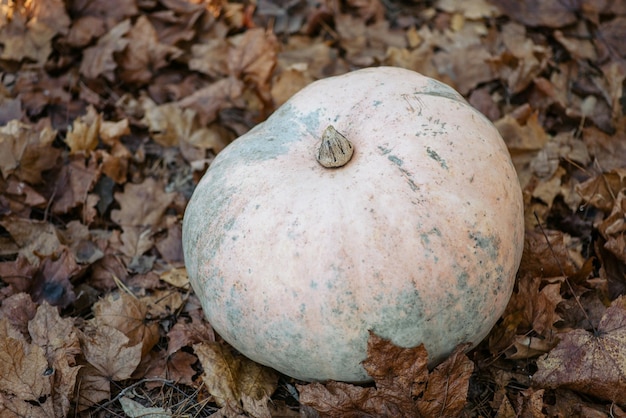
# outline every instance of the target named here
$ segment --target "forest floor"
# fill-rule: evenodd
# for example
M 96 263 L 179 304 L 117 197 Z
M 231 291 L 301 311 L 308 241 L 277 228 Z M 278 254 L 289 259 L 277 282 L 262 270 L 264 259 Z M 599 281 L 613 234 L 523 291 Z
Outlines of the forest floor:
M 319 416 L 626 417 L 626 93 L 626 2 L 615 0 L 524 1 L 510 0 L 249 0 L 0 0 L 0 417 L 125 416 L 179 417 L 230 416 Z M 181 247 L 181 225 L 185 207 L 200 177 L 224 146 L 262 121 L 294 93 L 315 80 L 366 67 L 383 65 L 405 67 L 450 84 L 497 126 L 509 149 L 524 192 L 526 232 L 525 251 L 510 304 L 487 338 L 469 354 L 458 352 L 435 370 L 383 363 L 397 374 L 364 386 L 336 383 L 306 384 L 264 368 L 237 354 L 214 333 L 188 283 Z M 369 362 L 383 362 L 381 351 L 400 350 L 384 341 L 373 341 Z M 426 353 L 404 350 L 418 363 Z

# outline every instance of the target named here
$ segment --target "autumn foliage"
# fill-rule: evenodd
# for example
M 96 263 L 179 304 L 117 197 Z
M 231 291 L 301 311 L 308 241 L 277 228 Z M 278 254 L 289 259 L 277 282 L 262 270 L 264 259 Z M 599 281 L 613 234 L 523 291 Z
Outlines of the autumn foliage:
M 182 0 L 0 0 L 0 417 L 125 416 L 230 416 L 619 417 L 626 416 L 626 183 L 626 5 L 623 1 L 409 0 L 274 1 Z M 363 386 L 334 382 L 307 384 L 282 376 L 239 355 L 214 334 L 188 284 L 181 251 L 181 220 L 193 188 L 215 155 L 237 136 L 245 133 L 310 81 L 377 64 L 407 67 L 450 84 L 496 124 L 508 145 L 524 191 L 526 215 L 526 247 L 515 290 L 506 312 L 485 341 L 467 354 L 461 346 L 446 362 L 429 371 L 424 347 L 404 349 L 372 335 L 364 366 L 376 382 Z

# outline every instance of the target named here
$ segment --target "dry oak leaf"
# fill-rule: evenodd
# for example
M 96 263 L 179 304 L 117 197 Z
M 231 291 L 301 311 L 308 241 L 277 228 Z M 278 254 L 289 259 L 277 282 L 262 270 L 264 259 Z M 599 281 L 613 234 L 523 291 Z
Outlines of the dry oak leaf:
M 142 355 L 146 355 L 159 340 L 159 327 L 157 321 L 147 321 L 148 307 L 146 303 L 127 293 L 123 292 L 117 292 L 115 293 L 109 293 L 105 298 L 100 300 L 93 305 L 94 323 L 94 327 L 107 326 L 115 328 L 124 334 L 129 340 L 128 345 L 131 346 L 138 344 L 142 344 Z
M 45 350 L 45 357 L 53 370 L 52 387 L 52 399 L 56 416 L 66 416 L 69 411 L 71 398 L 74 390 L 77 374 L 80 369 L 76 364 L 75 358 L 81 353 L 77 332 L 72 319 L 68 318 L 64 319 L 60 317 L 57 309 L 44 302 L 38 309 L 34 318 L 30 321 L 28 326 L 33 343 L 38 345 Z
M 65 214 L 72 209 L 81 205 L 87 206 L 88 195 L 96 183 L 100 175 L 100 171 L 94 158 L 89 158 L 81 152 L 80 154 L 71 155 L 61 169 L 55 185 L 56 194 L 51 208 L 53 213 L 58 214 Z
M 83 55 L 79 71 L 84 76 L 88 79 L 95 79 L 101 75 L 111 82 L 115 81 L 115 71 L 117 64 L 114 58 L 114 54 L 124 50 L 130 41 L 123 36 L 131 29 L 131 23 L 128 18 L 115 26 L 105 35 L 100 38 L 95 46 L 85 49 Z
M 0 319 L 0 377 L 0 417 L 30 417 L 34 418 L 45 417 L 52 418 L 56 416 L 53 405 L 52 390 L 52 376 L 55 372 L 46 359 L 44 349 L 36 344 L 29 344 L 17 330 L 13 329 L 6 319 Z
M 126 35 L 127 47 L 121 57 L 119 62 L 121 71 L 120 78 L 129 83 L 136 83 L 143 84 L 149 82 L 152 78 L 154 72 L 168 65 L 168 61 L 175 59 L 183 53 L 178 48 L 160 43 L 155 29 L 149 19 L 144 15 L 140 15 L 135 24 Z
M 33 300 L 39 303 L 46 301 L 52 305 L 64 308 L 75 301 L 76 296 L 70 279 L 79 273 L 81 269 L 77 264 L 72 253 L 67 247 L 63 246 L 58 254 L 47 257 L 43 260 L 39 269 L 33 277 L 30 292 Z
M 548 2 L 540 0 L 528 0 L 524 1 L 510 0 L 500 0 L 495 3 L 502 13 L 517 21 L 529 26 L 546 26 L 552 28 L 559 28 L 576 22 L 577 18 L 577 2 L 563 1 Z
M 258 364 L 240 355 L 233 354 L 230 348 L 215 342 L 206 342 L 193 345 L 194 351 L 198 357 L 204 369 L 202 377 L 207 389 L 214 399 L 217 405 L 223 408 L 230 408 L 240 413 L 247 412 L 256 417 L 270 417 L 269 408 L 267 404 L 271 396 L 276 389 L 278 381 L 278 376 L 273 370 Z
M 52 51 L 51 41 L 58 34 L 66 34 L 70 23 L 63 0 L 37 0 L 29 1 L 9 0 L 0 3 L 0 44 L 4 45 L 0 50 L 0 59 L 20 61 L 28 59 L 35 61 L 39 66 L 43 66 Z
M 376 387 L 362 387 L 340 382 L 330 382 L 325 385 L 318 383 L 297 386 L 300 393 L 300 402 L 314 408 L 324 417 L 355 417 L 370 416 L 393 417 L 451 417 L 458 416 L 465 405 L 469 386 L 469 378 L 473 370 L 473 363 L 462 353 L 466 346 L 460 346 L 428 376 L 428 356 L 423 344 L 414 348 L 401 348 L 371 332 L 368 342 L 368 357 L 363 363 L 363 367 L 374 380 Z
M 0 225 L 6 229 L 19 247 L 19 254 L 23 256 L 31 266 L 39 266 L 41 257 L 51 256 L 57 252 L 63 247 L 61 243 L 59 233 L 55 227 L 50 223 L 43 221 L 34 220 L 15 217 L 6 217 L 0 221 Z
M 78 409 L 83 410 L 102 400 L 111 398 L 111 381 L 116 381 L 129 379 L 141 361 L 141 342 L 133 346 L 128 346 L 129 340 L 121 331 L 107 325 L 89 326 L 79 335 L 84 358 L 88 362 L 79 372 L 76 385 Z
M 165 193 L 163 184 L 151 178 L 146 178 L 143 183 L 139 184 L 127 183 L 123 193 L 115 193 L 115 199 L 120 204 L 120 209 L 111 211 L 111 220 L 121 226 L 140 226 L 153 227 L 158 224 L 167 208 L 175 197 L 175 193 Z
M 98 146 L 99 140 L 98 134 L 102 123 L 102 115 L 96 112 L 95 108 L 92 105 L 88 106 L 86 114 L 74 120 L 66 135 L 65 142 L 70 148 L 70 154 L 74 154 L 85 151 L 93 151 Z
M 269 82 L 277 62 L 277 54 L 279 46 L 278 40 L 273 33 L 262 28 L 254 28 L 246 31 L 242 34 L 228 38 L 229 42 L 235 47 L 229 51 L 228 60 L 228 65 L 231 76 L 245 81 L 254 85 L 259 95 L 265 102 L 271 99 Z
M 464 352 L 468 347 L 459 346 L 448 359 L 434 369 L 429 375 L 427 387 L 422 397 L 418 400 L 417 405 L 419 412 L 425 417 L 452 417 L 460 415 L 466 405 L 470 378 L 474 369 L 474 364 L 465 356 Z
M 622 406 L 626 405 L 626 400 L 623 395 L 626 391 L 626 297 L 620 295 L 606 311 L 594 333 L 581 329 L 575 329 L 563 334 L 560 342 L 553 350 L 537 361 L 538 370 L 533 377 L 534 384 L 541 387 L 552 388 L 561 387 L 581 392 L 616 402 Z
M 14 174 L 20 179 L 32 185 L 42 183 L 41 173 L 54 167 L 61 152 L 51 145 L 56 136 L 56 131 L 47 126 L 38 126 L 25 124 L 13 119 L 7 125 L 0 127 L 0 171 L 6 180 L 10 174 Z

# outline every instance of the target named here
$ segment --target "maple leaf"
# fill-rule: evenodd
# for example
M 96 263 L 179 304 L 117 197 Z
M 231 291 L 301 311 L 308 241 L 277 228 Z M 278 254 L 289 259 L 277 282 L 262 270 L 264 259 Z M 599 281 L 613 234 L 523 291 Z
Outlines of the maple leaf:
M 100 38 L 95 46 L 85 49 L 83 53 L 83 59 L 81 62 L 79 72 L 88 79 L 95 79 L 101 75 L 109 81 L 115 81 L 115 76 L 114 72 L 117 67 L 113 54 L 124 50 L 130 41 L 123 36 L 131 30 L 131 21 L 126 19 L 115 26 L 105 35 Z
M 229 51 L 228 60 L 228 65 L 230 73 L 233 77 L 252 83 L 261 98 L 265 101 L 269 101 L 271 97 L 269 83 L 272 73 L 277 61 L 278 42 L 274 34 L 261 28 L 254 28 L 248 30 L 241 35 L 229 38 L 229 41 L 236 46 Z
M 51 146 L 57 133 L 48 126 L 37 126 L 22 123 L 16 120 L 12 120 L 5 126 L 0 127 L 0 171 L 6 180 L 10 174 L 14 174 L 22 180 L 33 185 L 43 182 L 41 173 L 54 167 L 61 152 Z
M 33 266 L 39 266 L 41 257 L 52 256 L 64 247 L 59 240 L 59 234 L 56 228 L 50 223 L 43 221 L 32 220 L 15 217 L 7 217 L 0 221 L 0 225 L 6 229 L 19 247 L 19 253 Z
M 62 319 L 59 314 L 57 309 L 44 302 L 38 309 L 36 315 L 29 323 L 28 327 L 33 343 L 45 349 L 45 357 L 53 370 L 52 399 L 56 416 L 66 416 L 70 408 L 70 400 L 74 390 L 77 375 L 80 367 L 76 366 L 75 358 L 81 352 L 77 333 L 72 318 Z
M 163 185 L 152 178 L 148 177 L 140 184 L 134 184 L 130 183 L 126 184 L 123 193 L 116 193 L 115 198 L 120 205 L 120 210 L 112 210 L 111 219 L 120 226 L 143 226 L 152 227 L 158 224 L 163 214 L 174 198 L 175 194 L 165 192 Z
M 120 77 L 127 82 L 143 84 L 149 82 L 153 76 L 153 72 L 167 65 L 168 60 L 174 59 L 183 53 L 182 51 L 175 47 L 159 43 L 157 34 L 149 19 L 145 15 L 141 15 L 127 34 L 128 45 L 120 60 L 121 73 Z
M 133 346 L 140 343 L 142 347 L 142 355 L 146 355 L 158 341 L 159 337 L 159 330 L 157 321 L 147 321 L 148 307 L 146 303 L 124 292 L 108 293 L 105 298 L 100 300 L 93 305 L 94 320 L 93 325 L 98 327 L 103 326 L 113 327 L 123 333 L 129 340 L 128 345 Z
M 169 331 L 167 335 L 169 341 L 168 348 L 168 353 L 172 354 L 179 351 L 183 347 L 197 343 L 204 342 L 215 342 L 215 334 L 213 329 L 207 321 L 203 320 L 202 313 L 200 310 L 196 310 L 190 313 L 191 322 L 189 322 L 179 319 Z
M 381 338 L 371 332 L 368 341 L 368 357 L 362 363 L 364 368 L 374 380 L 376 387 L 362 387 L 340 382 L 330 382 L 325 385 L 318 383 L 297 386 L 302 404 L 311 406 L 325 416 L 336 417 L 386 416 L 401 417 L 443 417 L 459 415 L 466 403 L 469 381 L 474 365 L 462 352 L 468 347 L 460 346 L 429 375 L 428 370 L 428 353 L 422 344 L 413 348 L 396 347 L 391 341 Z
M 626 391 L 626 297 L 621 296 L 607 309 L 599 324 L 595 333 L 580 329 L 575 329 L 565 333 L 561 336 L 561 340 L 553 350 L 538 360 L 537 364 L 538 370 L 533 377 L 533 383 L 539 386 L 550 388 L 563 387 L 578 391 L 623 404 Z
M 29 294 L 23 292 L 14 294 L 4 299 L 0 305 L 0 318 L 5 318 L 13 328 L 19 331 L 24 335 L 28 335 L 28 323 L 35 315 L 37 310 L 37 306 L 32 300 Z M 0 275 L 5 281 L 5 276 L 0 268 Z
M 51 375 L 53 371 L 46 360 L 44 349 L 35 344 L 29 344 L 20 333 L 12 328 L 6 319 L 0 319 L 0 377 L 0 414 L 12 413 L 8 416 L 27 417 L 54 417 L 55 413 L 53 405 Z
M 86 114 L 74 120 L 66 135 L 65 142 L 70 148 L 70 154 L 86 151 L 93 151 L 97 146 L 99 142 L 98 134 L 102 123 L 102 115 L 97 113 L 93 106 L 88 106 Z
M 245 411 L 259 417 L 270 417 L 270 413 L 267 405 L 269 398 L 276 389 L 278 380 L 278 376 L 273 370 L 258 364 L 240 355 L 234 355 L 228 347 L 215 342 L 211 343 L 204 342 L 193 346 L 194 351 L 200 360 L 204 370 L 202 377 L 205 384 L 218 406 L 231 409 L 235 411 Z
M 33 299 L 38 302 L 46 301 L 55 306 L 66 307 L 75 300 L 75 294 L 70 279 L 81 270 L 74 260 L 73 256 L 67 247 L 61 247 L 61 252 L 57 255 L 45 258 L 36 274 L 34 275 L 30 291 Z
M 96 165 L 95 158 L 87 159 L 84 154 L 78 154 L 70 157 L 63 166 L 56 182 L 55 186 L 58 191 L 53 203 L 52 208 L 53 213 L 58 214 L 63 214 L 76 207 L 87 204 L 88 194 L 95 184 L 100 173 Z
M 26 2 L 9 0 L 0 4 L 0 14 L 5 14 L 12 17 L 6 21 L 4 25 L 0 24 L 0 42 L 3 46 L 0 53 L 0 59 L 21 61 L 26 58 L 33 60 L 40 66 L 44 64 L 52 51 L 51 41 L 55 35 L 66 33 L 70 22 L 62 0 L 38 0 Z

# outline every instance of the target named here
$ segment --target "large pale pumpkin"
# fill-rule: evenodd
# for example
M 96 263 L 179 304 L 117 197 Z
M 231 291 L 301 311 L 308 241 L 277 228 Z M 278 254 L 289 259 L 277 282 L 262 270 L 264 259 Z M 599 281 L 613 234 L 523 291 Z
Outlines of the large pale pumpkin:
M 365 381 L 369 378 L 360 363 L 365 357 L 369 329 L 403 347 L 425 344 L 433 364 L 445 358 L 459 343 L 480 343 L 502 313 L 510 297 L 523 246 L 523 202 L 517 176 L 502 138 L 492 124 L 449 86 L 405 69 L 383 67 L 361 70 L 312 83 L 289 100 L 268 119 L 232 143 L 218 155 L 196 189 L 186 211 L 183 228 L 184 253 L 190 280 L 210 323 L 224 339 L 249 358 L 301 380 Z M 326 168 L 317 161 L 322 135 L 330 125 L 353 144 L 353 157 L 342 167 Z

